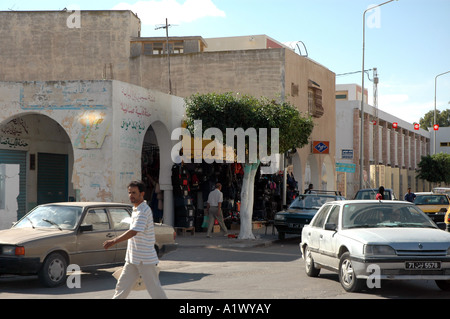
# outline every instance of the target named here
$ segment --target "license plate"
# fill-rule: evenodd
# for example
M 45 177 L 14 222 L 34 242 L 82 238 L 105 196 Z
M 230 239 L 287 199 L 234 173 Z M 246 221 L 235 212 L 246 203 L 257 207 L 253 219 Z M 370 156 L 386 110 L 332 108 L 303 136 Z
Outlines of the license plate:
M 289 227 L 292 228 L 300 228 L 303 226 L 300 224 L 289 223 Z
M 441 269 L 441 262 L 429 261 L 427 262 L 405 262 L 405 267 L 406 269 L 417 270 L 432 270 Z

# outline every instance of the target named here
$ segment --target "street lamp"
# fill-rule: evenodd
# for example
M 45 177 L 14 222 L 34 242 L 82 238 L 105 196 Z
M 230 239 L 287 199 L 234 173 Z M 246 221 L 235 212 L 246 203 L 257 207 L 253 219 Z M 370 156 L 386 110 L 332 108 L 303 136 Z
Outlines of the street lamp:
M 364 145 L 363 139 L 364 141 L 364 85 L 365 53 L 365 18 L 366 12 L 376 8 L 384 5 L 393 1 L 398 1 L 396 0 L 391 0 L 369 8 L 364 11 L 363 16 L 363 32 L 362 65 L 362 92 L 361 103 L 360 136 L 360 151 L 359 149 L 360 157 L 360 169 L 359 173 L 360 177 L 360 189 L 363 188 L 363 175 L 364 153 L 363 149 Z
M 437 83 L 437 79 L 438 77 L 448 73 L 450 73 L 450 71 L 448 71 L 437 75 L 435 78 L 435 86 L 434 103 L 434 120 L 433 127 L 437 124 L 436 113 L 436 99 Z M 432 153 L 436 154 L 436 130 L 434 130 L 434 152 Z

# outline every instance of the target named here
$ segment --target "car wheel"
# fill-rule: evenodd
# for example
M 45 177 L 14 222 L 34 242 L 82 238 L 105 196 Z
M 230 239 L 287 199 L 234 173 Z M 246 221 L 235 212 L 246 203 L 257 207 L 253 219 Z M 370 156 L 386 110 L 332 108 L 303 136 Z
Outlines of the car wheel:
M 67 271 L 67 262 L 65 258 L 59 253 L 54 253 L 46 257 L 41 269 L 38 274 L 39 279 L 45 286 L 50 287 L 55 287 L 60 285 L 64 283 L 66 279 Z
M 278 239 L 280 240 L 284 240 L 285 238 L 285 233 L 283 232 L 278 232 Z
M 446 291 L 450 291 L 450 280 L 437 280 L 435 281 L 437 285 L 441 290 Z
M 320 272 L 320 268 L 316 268 L 314 264 L 314 260 L 312 256 L 311 252 L 308 246 L 306 246 L 304 252 L 305 250 L 305 254 L 304 258 L 305 262 L 305 266 L 306 274 L 310 277 L 316 277 L 318 276 Z
M 348 292 L 356 292 L 362 289 L 363 281 L 359 279 L 357 279 L 354 270 L 352 262 L 350 258 L 350 253 L 346 252 L 341 256 L 339 266 L 339 280 L 343 288 Z

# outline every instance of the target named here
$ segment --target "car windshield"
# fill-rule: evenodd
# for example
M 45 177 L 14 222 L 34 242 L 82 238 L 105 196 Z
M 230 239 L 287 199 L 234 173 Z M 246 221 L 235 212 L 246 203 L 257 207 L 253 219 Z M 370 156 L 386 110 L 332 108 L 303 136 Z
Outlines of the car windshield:
M 442 194 L 443 195 L 417 195 L 414 201 L 415 205 L 448 205 L 449 203 L 447 196 Z
M 343 211 L 342 225 L 343 229 L 358 228 L 391 227 L 408 227 L 431 228 L 438 228 L 426 215 L 413 205 L 389 204 L 385 202 L 381 203 L 363 203 L 345 204 Z
M 334 196 L 327 195 L 313 194 L 308 194 L 304 195 L 299 195 L 289 207 L 291 209 L 302 209 L 306 210 L 311 209 L 319 209 L 324 203 L 334 201 L 338 199 Z
M 19 222 L 14 225 L 14 228 L 54 228 L 71 230 L 76 228 L 82 212 L 82 207 L 52 205 L 47 205 L 37 207 L 22 218 Z

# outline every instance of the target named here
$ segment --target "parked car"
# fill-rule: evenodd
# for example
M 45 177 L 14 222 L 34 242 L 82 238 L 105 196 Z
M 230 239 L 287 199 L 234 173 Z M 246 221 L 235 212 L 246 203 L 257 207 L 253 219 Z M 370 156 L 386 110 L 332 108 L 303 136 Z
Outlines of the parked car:
M 443 290 L 450 290 L 450 233 L 440 230 L 435 223 L 414 204 L 404 201 L 352 200 L 350 201 L 338 201 L 325 204 L 310 223 L 303 228 L 300 247 L 305 264 L 306 274 L 311 277 L 317 277 L 322 268 L 330 269 L 338 273 L 341 285 L 348 292 L 360 291 L 370 279 L 374 269 L 379 269 L 376 273 L 376 279 L 382 280 L 427 279 L 435 280 L 438 286 Z
M 358 190 L 354 198 L 354 199 L 358 200 L 363 199 L 375 199 L 378 192 L 378 188 L 370 188 L 366 189 L 362 189 Z M 392 189 L 388 188 L 384 190 L 385 200 L 398 200 L 397 196 L 396 195 Z
M 114 238 L 129 229 L 131 218 L 132 206 L 127 204 L 91 202 L 71 202 L 69 203 L 56 203 L 37 206 L 16 223 L 12 228 L 0 231 L 0 274 L 31 275 L 37 275 L 44 285 L 50 287 L 57 286 L 65 282 L 67 266 L 71 264 L 76 264 L 82 269 L 88 267 L 105 267 L 123 264 L 127 245 L 125 241 L 105 250 L 102 243 L 108 239 Z M 159 257 L 176 248 L 175 238 L 176 234 L 172 226 L 161 224 L 155 224 L 156 243 L 155 247 Z
M 432 219 L 437 223 L 443 223 L 446 212 L 450 209 L 450 199 L 448 195 L 444 194 L 440 194 L 425 192 L 416 193 L 416 197 L 413 203 L 416 205 Z
M 288 208 L 275 214 L 274 221 L 274 225 L 278 232 L 278 239 L 284 239 L 286 234 L 301 234 L 303 226 L 308 224 L 323 204 L 327 202 L 346 199 L 336 191 L 325 191 L 313 190 L 308 194 L 298 195 Z

